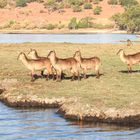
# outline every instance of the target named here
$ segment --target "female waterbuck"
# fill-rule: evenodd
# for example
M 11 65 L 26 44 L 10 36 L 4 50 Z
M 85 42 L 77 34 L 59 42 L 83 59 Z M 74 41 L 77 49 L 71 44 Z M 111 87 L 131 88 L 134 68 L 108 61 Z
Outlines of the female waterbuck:
M 61 81 L 61 76 L 63 71 L 66 70 L 70 70 L 73 76 L 72 75 L 72 80 L 74 80 L 75 76 L 78 76 L 78 80 L 80 80 L 79 69 L 80 71 L 80 66 L 78 62 L 72 57 L 70 58 L 62 59 L 57 57 L 55 51 L 50 51 L 49 55 L 48 53 L 48 58 L 50 59 L 51 63 L 55 69 L 57 73 L 57 81 Z
M 51 72 L 51 69 L 49 69 L 50 67 L 50 63 L 49 65 L 48 60 L 44 59 L 40 59 L 36 60 L 32 59 L 28 59 L 26 55 L 24 54 L 26 53 L 21 52 L 18 56 L 18 58 L 17 59 L 22 61 L 22 62 L 31 72 L 31 81 L 34 81 L 35 80 L 33 76 L 35 71 L 41 71 L 46 70 L 47 71 L 47 75 L 46 79 L 47 81 Z
M 34 49 L 30 49 L 29 53 L 28 54 L 31 58 L 37 60 L 41 59 L 45 59 L 48 63 L 48 67 L 47 70 L 48 68 L 51 73 L 53 77 L 54 80 L 54 74 L 55 70 L 54 70 L 50 61 L 47 57 L 43 57 L 38 55 L 37 51 Z M 41 71 L 42 78 L 44 76 L 43 73 L 43 71 Z
M 100 76 L 99 70 L 101 63 L 101 62 L 100 58 L 96 57 L 87 58 L 83 58 L 81 55 L 81 52 L 80 51 L 76 51 L 74 55 L 74 57 L 79 63 L 82 69 L 84 74 L 84 77 L 86 80 L 87 76 L 86 77 L 87 70 L 95 70 L 96 72 L 96 78 L 99 78 Z
M 120 49 L 117 53 L 117 55 L 119 55 L 122 62 L 126 63 L 128 67 L 128 72 L 132 72 L 132 66 L 135 64 L 140 63 L 140 52 L 133 54 L 126 55 L 123 49 Z

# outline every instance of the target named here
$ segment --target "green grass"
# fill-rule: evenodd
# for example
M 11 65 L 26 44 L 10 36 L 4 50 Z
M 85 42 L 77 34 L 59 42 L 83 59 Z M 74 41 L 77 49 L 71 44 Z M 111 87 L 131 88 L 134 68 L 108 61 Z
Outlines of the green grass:
M 80 101 L 84 105 L 89 104 L 98 107 L 107 107 L 126 108 L 139 109 L 140 105 L 140 72 L 135 72 L 131 74 L 120 72 L 127 70 L 126 65 L 122 63 L 116 53 L 121 48 L 125 49 L 126 53 L 133 53 L 139 51 L 140 45 L 136 44 L 132 48 L 126 47 L 126 44 L 121 45 L 103 44 L 104 45 L 98 44 L 63 44 L 41 43 L 26 43 L 22 44 L 1 44 L 0 47 L 0 80 L 7 78 L 10 79 L 18 79 L 18 84 L 10 90 L 11 96 L 16 96 L 20 94 L 27 95 L 36 95 L 41 98 L 47 98 L 45 97 L 51 98 L 55 97 L 78 98 L 79 103 Z M 83 57 L 91 57 L 96 55 L 100 57 L 102 61 L 101 71 L 102 75 L 99 80 L 94 77 L 90 77 L 87 79 L 83 79 L 80 81 L 75 81 L 73 82 L 69 80 L 64 80 L 61 82 L 57 82 L 52 80 L 48 81 L 44 79 L 38 79 L 33 83 L 30 82 L 29 72 L 23 64 L 19 61 L 17 61 L 17 55 L 22 51 L 27 53 L 30 48 L 35 48 L 41 56 L 47 56 L 49 50 L 56 50 L 58 57 L 64 58 L 73 56 L 74 52 L 80 48 Z M 133 66 L 133 70 L 140 70 L 140 65 Z M 90 70 L 88 74 L 96 74 Z M 70 73 L 68 72 L 66 76 L 70 76 Z M 39 74 L 39 72 L 36 73 Z

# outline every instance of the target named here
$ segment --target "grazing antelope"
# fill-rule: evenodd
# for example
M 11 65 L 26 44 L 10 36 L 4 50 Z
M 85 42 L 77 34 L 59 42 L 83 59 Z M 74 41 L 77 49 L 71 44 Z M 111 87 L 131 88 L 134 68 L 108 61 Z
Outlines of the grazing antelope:
M 46 68 L 50 70 L 48 71 L 51 71 L 52 76 L 53 74 L 53 80 L 54 78 L 54 71 L 55 71 L 52 66 L 50 61 L 47 57 L 43 57 L 39 56 L 36 50 L 34 49 L 30 49 L 29 53 L 28 54 L 31 58 L 37 60 L 42 59 L 46 59 L 46 60 L 48 63 L 48 68 Z M 44 75 L 42 70 L 41 73 L 42 78 Z
M 46 59 L 35 60 L 33 59 L 28 59 L 26 55 L 24 54 L 26 53 L 21 52 L 18 56 L 18 58 L 17 59 L 22 61 L 22 62 L 31 72 L 31 81 L 33 82 L 35 80 L 33 76 L 34 76 L 34 72 L 37 71 L 47 70 L 47 74 L 48 72 L 46 80 L 48 80 L 49 74 L 51 73 L 50 69 L 47 68 L 50 68 L 50 65 Z
M 82 58 L 81 53 L 80 51 L 76 51 L 74 55 L 74 58 L 79 62 L 84 74 L 84 78 L 86 79 L 87 78 L 86 74 L 88 69 L 89 70 L 92 69 L 96 71 L 96 78 L 99 78 L 100 76 L 99 69 L 101 64 L 101 60 L 97 57 L 86 58 Z
M 127 39 L 127 46 L 131 46 L 132 45 L 133 47 L 133 44 L 131 40 L 129 39 Z
M 140 63 L 140 52 L 133 54 L 126 55 L 123 49 L 120 49 L 117 53 L 117 55 L 119 55 L 122 62 L 126 63 L 128 67 L 128 72 L 132 72 L 132 65 L 139 63 Z
M 78 62 L 72 57 L 72 58 L 61 59 L 57 57 L 56 58 L 56 54 L 55 51 L 50 51 L 49 55 L 48 53 L 48 58 L 50 59 L 51 63 L 55 69 L 57 73 L 57 81 L 61 81 L 61 76 L 63 71 L 66 70 L 70 70 L 72 74 L 72 81 L 74 80 L 75 76 L 78 76 L 78 80 L 80 80 L 80 77 L 79 72 L 80 66 Z

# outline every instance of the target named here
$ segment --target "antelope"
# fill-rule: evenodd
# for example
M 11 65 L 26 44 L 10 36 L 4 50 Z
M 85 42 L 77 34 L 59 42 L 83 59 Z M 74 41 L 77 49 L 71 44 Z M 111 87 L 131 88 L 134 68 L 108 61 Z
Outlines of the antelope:
M 128 67 L 128 72 L 132 72 L 132 66 L 135 64 L 140 63 L 140 52 L 133 54 L 126 55 L 123 49 L 120 49 L 117 53 L 117 55 L 119 55 L 122 62 L 126 63 Z
M 33 82 L 35 80 L 33 76 L 34 76 L 34 72 L 37 71 L 47 70 L 48 74 L 46 78 L 47 81 L 50 73 L 51 73 L 50 69 L 47 68 L 51 66 L 50 65 L 46 59 L 42 59 L 38 60 L 40 59 L 36 60 L 32 59 L 28 59 L 26 55 L 24 55 L 26 54 L 22 52 L 18 55 L 17 59 L 22 61 L 22 62 L 31 72 L 31 81 Z
M 30 49 L 30 52 L 29 50 L 28 55 L 33 59 L 37 60 L 41 59 L 45 59 L 48 63 L 48 67 L 46 68 L 50 70 L 49 71 L 52 73 L 53 77 L 54 80 L 54 71 L 55 71 L 52 66 L 50 61 L 47 57 L 43 57 L 39 56 L 36 50 L 34 49 Z M 44 75 L 42 70 L 41 73 L 42 78 Z
M 75 76 L 78 76 L 78 80 L 80 80 L 79 70 L 80 68 L 79 64 L 73 57 L 69 58 L 63 59 L 56 57 L 56 55 L 55 51 L 50 51 L 49 55 L 48 53 L 48 58 L 50 59 L 51 63 L 55 69 L 57 73 L 57 81 L 61 81 L 62 72 L 65 70 L 70 70 L 72 74 L 72 80 L 71 78 L 72 82 L 75 78 Z
M 127 46 L 131 46 L 132 45 L 133 47 L 133 44 L 131 40 L 129 39 L 127 39 Z
M 99 78 L 100 76 L 99 70 L 101 63 L 101 62 L 100 58 L 96 57 L 87 58 L 83 58 L 81 55 L 81 52 L 80 51 L 76 51 L 74 55 L 74 57 L 79 63 L 83 71 L 84 77 L 85 80 L 87 77 L 86 73 L 88 72 L 86 71 L 91 69 L 96 71 L 96 78 Z

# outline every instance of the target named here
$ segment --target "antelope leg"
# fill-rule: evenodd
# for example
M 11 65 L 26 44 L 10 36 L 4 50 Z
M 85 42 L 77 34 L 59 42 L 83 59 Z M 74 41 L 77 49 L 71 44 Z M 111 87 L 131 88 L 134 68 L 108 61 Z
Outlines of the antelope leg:
M 129 63 L 128 65 L 128 73 L 131 73 L 132 71 L 132 67 Z
M 57 82 L 60 82 L 61 80 L 61 76 L 62 72 L 58 72 L 60 73 L 57 73 Z
M 86 69 L 83 70 L 84 78 L 85 79 L 87 79 L 86 70 Z
M 81 81 L 79 70 L 77 75 L 78 77 L 78 81 Z
M 34 82 L 35 81 L 34 76 L 34 72 L 32 70 L 31 75 L 31 82 Z
M 73 72 L 71 81 L 74 81 L 75 79 L 75 72 L 74 74 Z
M 44 73 L 43 69 L 41 72 L 41 78 L 45 77 L 44 76 L 43 72 Z
M 100 78 L 100 74 L 98 69 L 96 72 L 96 78 L 99 79 Z

